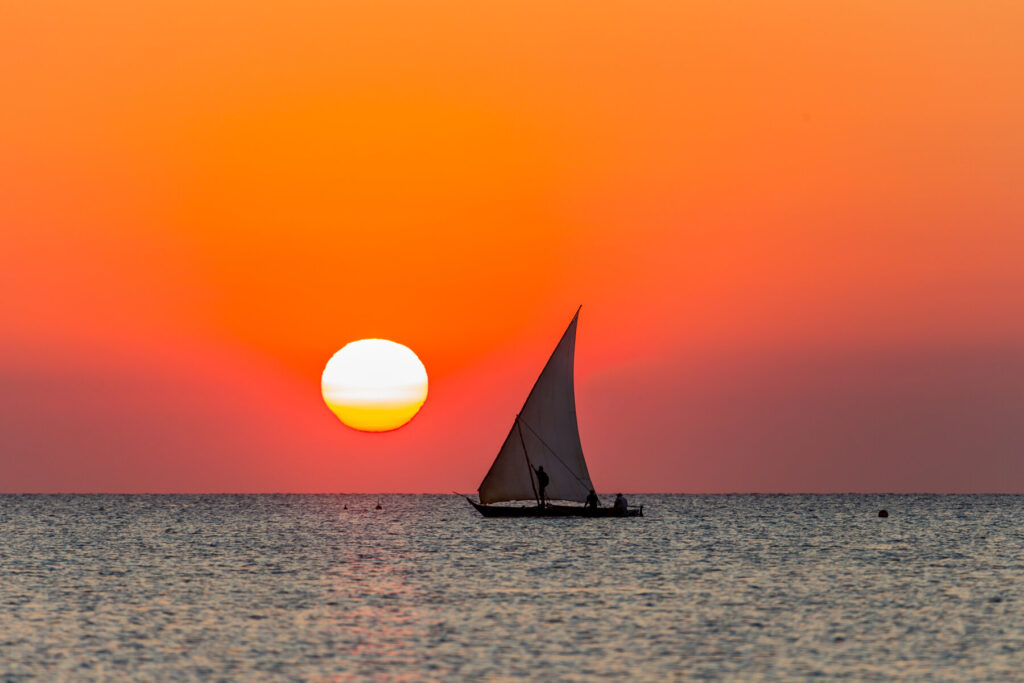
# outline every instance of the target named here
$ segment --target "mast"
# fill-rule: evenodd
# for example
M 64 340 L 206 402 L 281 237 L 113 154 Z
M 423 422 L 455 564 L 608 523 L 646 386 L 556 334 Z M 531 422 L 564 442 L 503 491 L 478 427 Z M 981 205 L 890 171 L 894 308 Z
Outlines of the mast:
M 521 423 L 517 413 L 515 422 L 518 432 L 525 459 L 528 466 L 528 470 L 530 478 L 531 485 L 533 488 L 535 498 L 539 506 L 541 501 L 535 485 L 534 484 L 534 470 L 529 458 L 528 452 L 523 437 Z

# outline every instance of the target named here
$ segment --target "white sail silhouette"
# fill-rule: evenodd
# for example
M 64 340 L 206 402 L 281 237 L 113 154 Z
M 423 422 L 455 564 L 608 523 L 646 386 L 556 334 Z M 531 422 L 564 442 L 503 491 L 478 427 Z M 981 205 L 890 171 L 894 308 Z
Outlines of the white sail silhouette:
M 497 502 L 539 499 L 535 469 L 543 467 L 549 478 L 546 499 L 584 502 L 593 487 L 582 450 L 577 423 L 574 387 L 574 355 L 578 314 L 578 310 L 534 385 L 491 467 L 478 489 L 480 503 L 484 505 Z

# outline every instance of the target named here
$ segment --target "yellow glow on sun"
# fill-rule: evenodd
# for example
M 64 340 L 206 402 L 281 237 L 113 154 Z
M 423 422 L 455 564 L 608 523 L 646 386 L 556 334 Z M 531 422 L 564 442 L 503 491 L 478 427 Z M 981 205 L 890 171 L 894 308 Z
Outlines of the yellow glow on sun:
M 321 388 L 324 401 L 333 413 L 346 425 L 356 430 L 376 432 L 393 430 L 405 424 L 414 417 L 427 398 L 428 380 L 425 367 L 413 351 L 405 346 L 385 339 L 364 339 L 347 344 L 328 361 L 322 375 Z

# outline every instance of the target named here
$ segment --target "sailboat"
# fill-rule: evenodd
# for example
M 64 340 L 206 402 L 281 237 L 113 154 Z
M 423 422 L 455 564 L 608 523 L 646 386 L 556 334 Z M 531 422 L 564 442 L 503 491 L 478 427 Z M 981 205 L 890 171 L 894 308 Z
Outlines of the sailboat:
M 583 453 L 578 429 L 574 389 L 574 358 L 579 308 L 533 387 L 478 490 L 479 503 L 466 498 L 484 517 L 642 516 L 643 506 L 623 509 L 546 503 L 547 500 L 584 503 L 593 487 Z M 542 502 L 537 470 L 543 470 L 548 480 Z M 501 503 L 533 501 L 533 505 L 495 505 Z

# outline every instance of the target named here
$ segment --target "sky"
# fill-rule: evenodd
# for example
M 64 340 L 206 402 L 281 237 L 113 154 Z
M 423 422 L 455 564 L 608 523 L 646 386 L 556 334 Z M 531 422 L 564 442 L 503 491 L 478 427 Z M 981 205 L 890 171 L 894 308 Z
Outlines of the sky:
M 580 304 L 575 386 L 582 443 L 598 492 L 1024 492 L 1024 3 L 938 0 L 649 2 L 386 0 L 375 2 L 180 0 L 0 1 L 0 491 L 14 492 L 473 492 L 481 481 L 546 358 Z M 412 347 L 430 373 L 430 395 L 416 419 L 397 431 L 370 435 L 345 428 L 322 403 L 319 382 L 325 362 L 348 341 L 387 338 Z

